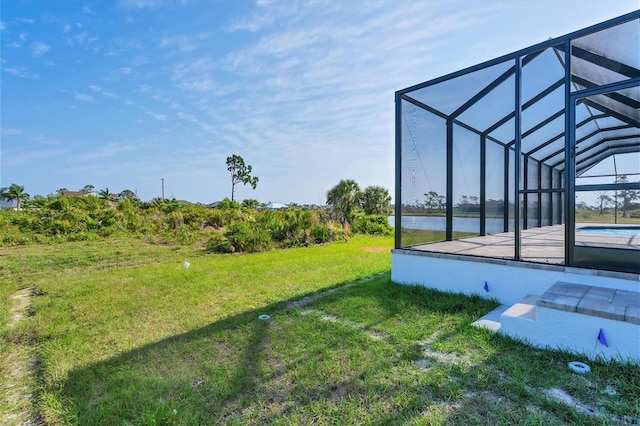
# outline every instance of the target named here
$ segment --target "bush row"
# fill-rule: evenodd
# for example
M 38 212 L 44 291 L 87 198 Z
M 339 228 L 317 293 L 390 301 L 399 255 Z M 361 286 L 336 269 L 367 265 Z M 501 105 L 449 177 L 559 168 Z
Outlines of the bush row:
M 22 211 L 4 211 L 0 213 L 0 244 L 7 245 L 72 241 L 89 241 L 118 235 L 153 236 L 183 244 L 191 244 L 200 240 L 206 240 L 206 251 L 227 253 L 264 251 L 275 247 L 282 248 L 324 243 L 347 238 L 352 232 L 359 233 L 387 235 L 393 232 L 385 216 L 355 215 L 349 224 L 332 221 L 326 212 L 305 210 L 295 208 L 284 211 L 257 210 L 252 206 L 245 206 L 225 200 L 219 208 L 209 209 L 201 205 L 183 205 L 173 200 L 155 200 L 149 203 L 142 203 L 131 200 L 124 200 L 115 205 L 96 197 L 69 198 L 57 196 L 51 196 L 32 201 Z

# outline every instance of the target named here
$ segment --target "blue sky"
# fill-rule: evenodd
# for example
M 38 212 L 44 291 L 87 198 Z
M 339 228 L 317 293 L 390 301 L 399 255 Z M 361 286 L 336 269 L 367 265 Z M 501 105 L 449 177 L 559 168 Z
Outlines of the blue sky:
M 18 183 L 31 195 L 46 195 L 64 187 L 75 191 L 88 184 L 115 192 L 131 189 L 144 201 L 160 196 L 164 177 L 165 196 L 207 203 L 230 196 L 230 178 L 224 161 L 231 154 L 241 155 L 260 179 L 256 191 L 247 186 L 237 188 L 236 199 L 255 198 L 262 202 L 324 203 L 327 191 L 342 179 L 355 179 L 361 186 L 380 185 L 394 192 L 394 91 L 419 83 L 637 9 L 639 1 L 370 1 L 348 0 L 284 1 L 198 0 L 31 1 L 3 0 L 0 6 L 1 65 L 0 82 L 0 187 Z

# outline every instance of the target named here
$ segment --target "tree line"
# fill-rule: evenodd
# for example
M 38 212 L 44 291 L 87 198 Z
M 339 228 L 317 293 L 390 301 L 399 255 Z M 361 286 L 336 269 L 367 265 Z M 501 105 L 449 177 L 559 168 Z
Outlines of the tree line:
M 156 198 L 148 202 L 141 201 L 135 196 L 112 198 L 106 190 L 99 196 L 67 197 L 61 193 L 30 198 L 22 186 L 15 184 L 2 189 L 0 197 L 20 200 L 19 209 L 0 211 L 1 244 L 8 245 L 73 241 L 89 241 L 116 236 L 143 237 L 150 241 L 190 244 L 199 243 L 209 252 L 250 252 L 295 246 L 305 246 L 346 239 L 353 234 L 391 235 L 392 231 L 387 219 L 390 197 L 387 191 L 380 187 L 367 187 L 363 192 L 355 181 L 340 181 L 327 195 L 327 208 L 311 210 L 293 206 L 284 211 L 261 210 L 257 200 L 245 200 L 241 203 L 226 197 L 215 209 L 199 204 L 184 204 L 174 198 L 166 199 Z M 87 194 L 91 190 L 88 184 L 83 188 Z

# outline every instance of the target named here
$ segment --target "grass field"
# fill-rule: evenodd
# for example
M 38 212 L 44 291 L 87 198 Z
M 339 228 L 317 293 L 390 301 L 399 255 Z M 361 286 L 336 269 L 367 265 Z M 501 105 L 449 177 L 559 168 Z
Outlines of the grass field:
M 352 424 L 595 424 L 640 422 L 640 368 L 632 364 L 590 363 L 593 371 L 588 377 L 570 373 L 565 365 L 576 358 L 566 353 L 537 350 L 470 326 L 471 322 L 496 306 L 495 302 L 393 284 L 389 279 L 391 238 L 356 237 L 345 243 L 244 255 L 206 255 L 196 247 L 163 246 L 133 239 L 48 246 L 0 248 L 0 395 L 0 423 L 20 425 L 31 419 L 53 425 Z M 258 320 L 260 314 L 270 314 L 270 320 Z

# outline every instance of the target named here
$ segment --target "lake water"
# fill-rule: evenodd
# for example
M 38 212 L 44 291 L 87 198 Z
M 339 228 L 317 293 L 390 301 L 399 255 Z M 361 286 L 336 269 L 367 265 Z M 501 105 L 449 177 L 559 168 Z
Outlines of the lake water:
M 403 226 L 410 229 L 429 230 L 442 231 L 446 230 L 446 217 L 442 216 L 404 216 Z M 454 231 L 463 232 L 479 232 L 480 228 L 480 219 L 471 217 L 453 217 L 453 227 Z M 493 234 L 503 232 L 503 218 L 486 218 L 486 233 Z M 390 215 L 389 220 L 390 225 L 395 227 L 395 217 Z M 513 229 L 513 218 L 510 221 L 510 228 Z

